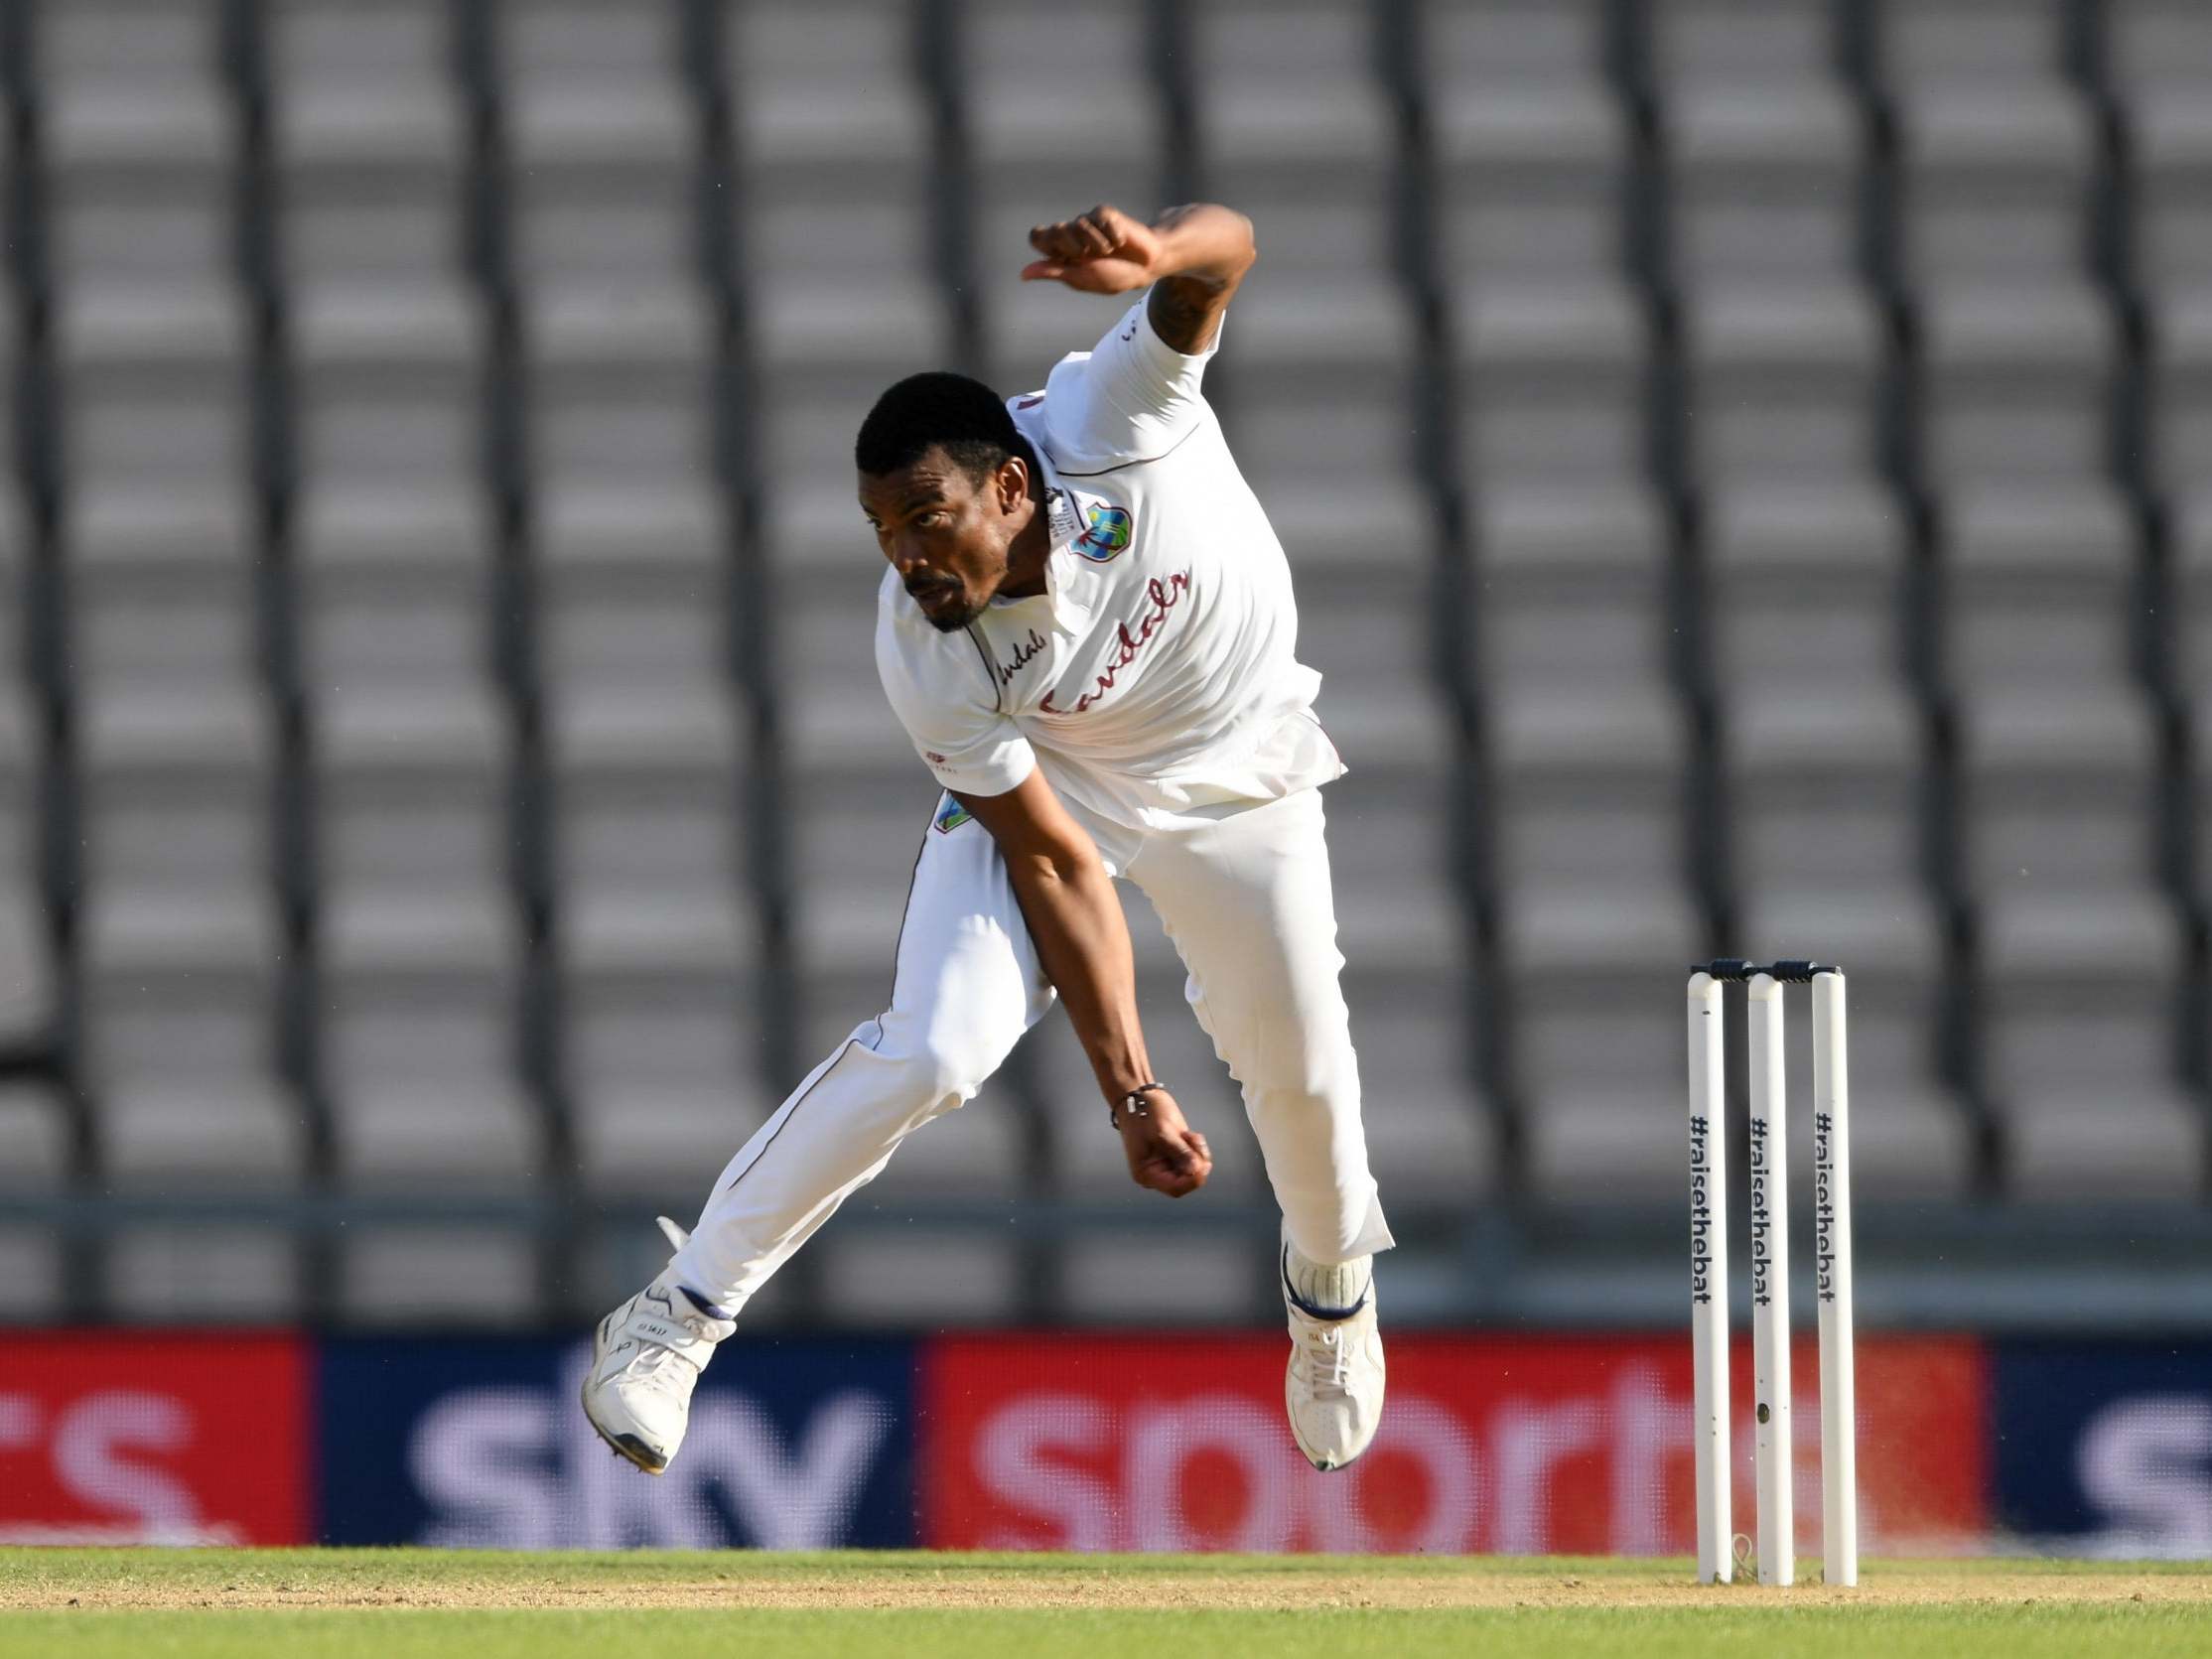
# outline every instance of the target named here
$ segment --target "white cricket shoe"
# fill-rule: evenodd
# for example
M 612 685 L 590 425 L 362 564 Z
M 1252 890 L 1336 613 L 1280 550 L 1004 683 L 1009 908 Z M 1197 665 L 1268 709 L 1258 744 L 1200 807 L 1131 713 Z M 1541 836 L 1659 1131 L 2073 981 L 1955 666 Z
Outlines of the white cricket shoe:
M 1385 1363 L 1377 1319 L 1370 1255 L 1335 1265 L 1314 1264 L 1301 1255 L 1285 1236 L 1282 1247 L 1281 1273 L 1292 1347 L 1285 1384 L 1287 1414 L 1298 1448 L 1316 1468 L 1326 1472 L 1347 1465 L 1368 1448 L 1380 1423 L 1385 1395 Z
M 615 1451 L 650 1474 L 662 1473 L 676 1454 L 685 1434 L 693 1389 L 716 1344 L 735 1330 L 734 1320 L 708 1315 L 679 1287 L 671 1270 L 664 1270 L 652 1284 L 602 1319 L 595 1334 L 593 1360 L 582 1387 L 582 1407 L 592 1426 Z M 659 1225 L 674 1247 L 680 1249 L 688 1236 L 673 1222 L 660 1217 Z

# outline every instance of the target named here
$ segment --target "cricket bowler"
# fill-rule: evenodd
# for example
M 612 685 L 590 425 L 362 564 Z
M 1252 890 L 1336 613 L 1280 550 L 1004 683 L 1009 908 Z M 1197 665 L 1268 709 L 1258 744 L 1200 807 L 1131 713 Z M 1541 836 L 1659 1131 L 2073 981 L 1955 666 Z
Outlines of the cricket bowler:
M 1297 614 L 1286 556 L 1200 389 L 1231 300 L 1257 258 L 1251 222 L 1220 205 L 1177 207 L 1149 224 L 1104 205 L 1034 230 L 1024 279 L 1139 298 L 1088 350 L 1064 357 L 1039 391 L 1010 399 L 953 372 L 917 373 L 883 392 L 856 438 L 857 500 L 884 559 L 874 650 L 886 696 L 944 794 L 924 829 L 899 942 L 892 1002 L 822 1059 L 729 1163 L 690 1234 L 663 1222 L 676 1249 L 664 1272 L 600 1323 L 582 1405 L 601 1437 L 641 1468 L 658 1473 L 678 1454 L 697 1378 L 757 1291 L 916 1130 L 970 1100 L 1056 998 L 1065 1004 L 1136 1183 L 1179 1199 L 1206 1184 L 1211 1154 L 1148 1059 L 1117 878 L 1146 893 L 1186 968 L 1188 1004 L 1238 1083 L 1283 1219 L 1279 1263 L 1291 1344 L 1285 1395 L 1291 1434 L 1316 1469 L 1343 1468 L 1370 1445 L 1386 1390 L 1371 1260 L 1392 1243 L 1369 1169 L 1336 934 L 1321 789 L 1346 769 L 1312 710 L 1321 677 L 1296 659 Z

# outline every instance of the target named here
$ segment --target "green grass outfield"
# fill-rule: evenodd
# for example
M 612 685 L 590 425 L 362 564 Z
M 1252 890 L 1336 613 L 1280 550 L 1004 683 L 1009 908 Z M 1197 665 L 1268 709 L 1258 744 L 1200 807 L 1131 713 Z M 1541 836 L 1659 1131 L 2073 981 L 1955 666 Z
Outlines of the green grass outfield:
M 1811 1563 L 1795 1590 L 1694 1587 L 1685 1562 L 1546 1559 L 1102 1557 L 856 1553 L 824 1555 L 0 1549 L 0 1655 L 87 1659 L 564 1659 L 632 1651 L 641 1640 L 673 1652 L 963 1659 L 1058 1655 L 1393 1659 L 1631 1654 L 1657 1659 L 1879 1654 L 1880 1659 L 2212 1654 L 2212 1578 L 2202 1564 L 2080 1564 L 2004 1561 L 1867 1563 L 1857 1590 L 1828 1590 Z

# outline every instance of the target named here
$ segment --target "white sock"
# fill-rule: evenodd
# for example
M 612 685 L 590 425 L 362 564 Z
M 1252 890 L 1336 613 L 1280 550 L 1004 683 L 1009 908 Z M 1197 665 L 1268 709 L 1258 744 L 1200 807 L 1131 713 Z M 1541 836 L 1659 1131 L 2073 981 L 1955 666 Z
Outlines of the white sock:
M 1372 1257 L 1367 1254 L 1338 1264 L 1321 1264 L 1311 1261 L 1286 1239 L 1283 1249 L 1283 1272 L 1293 1298 L 1309 1312 L 1319 1316 L 1349 1317 L 1365 1301 L 1371 1281 Z

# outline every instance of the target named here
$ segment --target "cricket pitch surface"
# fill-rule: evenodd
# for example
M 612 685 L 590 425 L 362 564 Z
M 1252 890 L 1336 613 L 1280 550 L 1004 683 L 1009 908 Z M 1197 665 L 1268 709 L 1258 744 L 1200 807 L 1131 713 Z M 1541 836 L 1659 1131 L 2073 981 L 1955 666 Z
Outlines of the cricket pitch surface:
M 2212 1654 L 2212 1577 L 2200 1563 L 2064 1563 L 2021 1560 L 1869 1561 L 1856 1590 L 1827 1589 L 1808 1561 L 1794 1590 L 1693 1586 L 1687 1561 L 1554 1558 L 1169 1557 L 899 1553 L 777 1554 L 749 1552 L 512 1553 L 427 1550 L 0 1549 L 0 1654 L 253 1659 L 264 1654 L 320 1659 L 601 1655 L 647 1639 L 784 1656 L 1156 1655 L 1402 1655 L 1758 1654 L 1763 1659 L 1880 1651 L 1889 1659 L 1926 1655 Z

